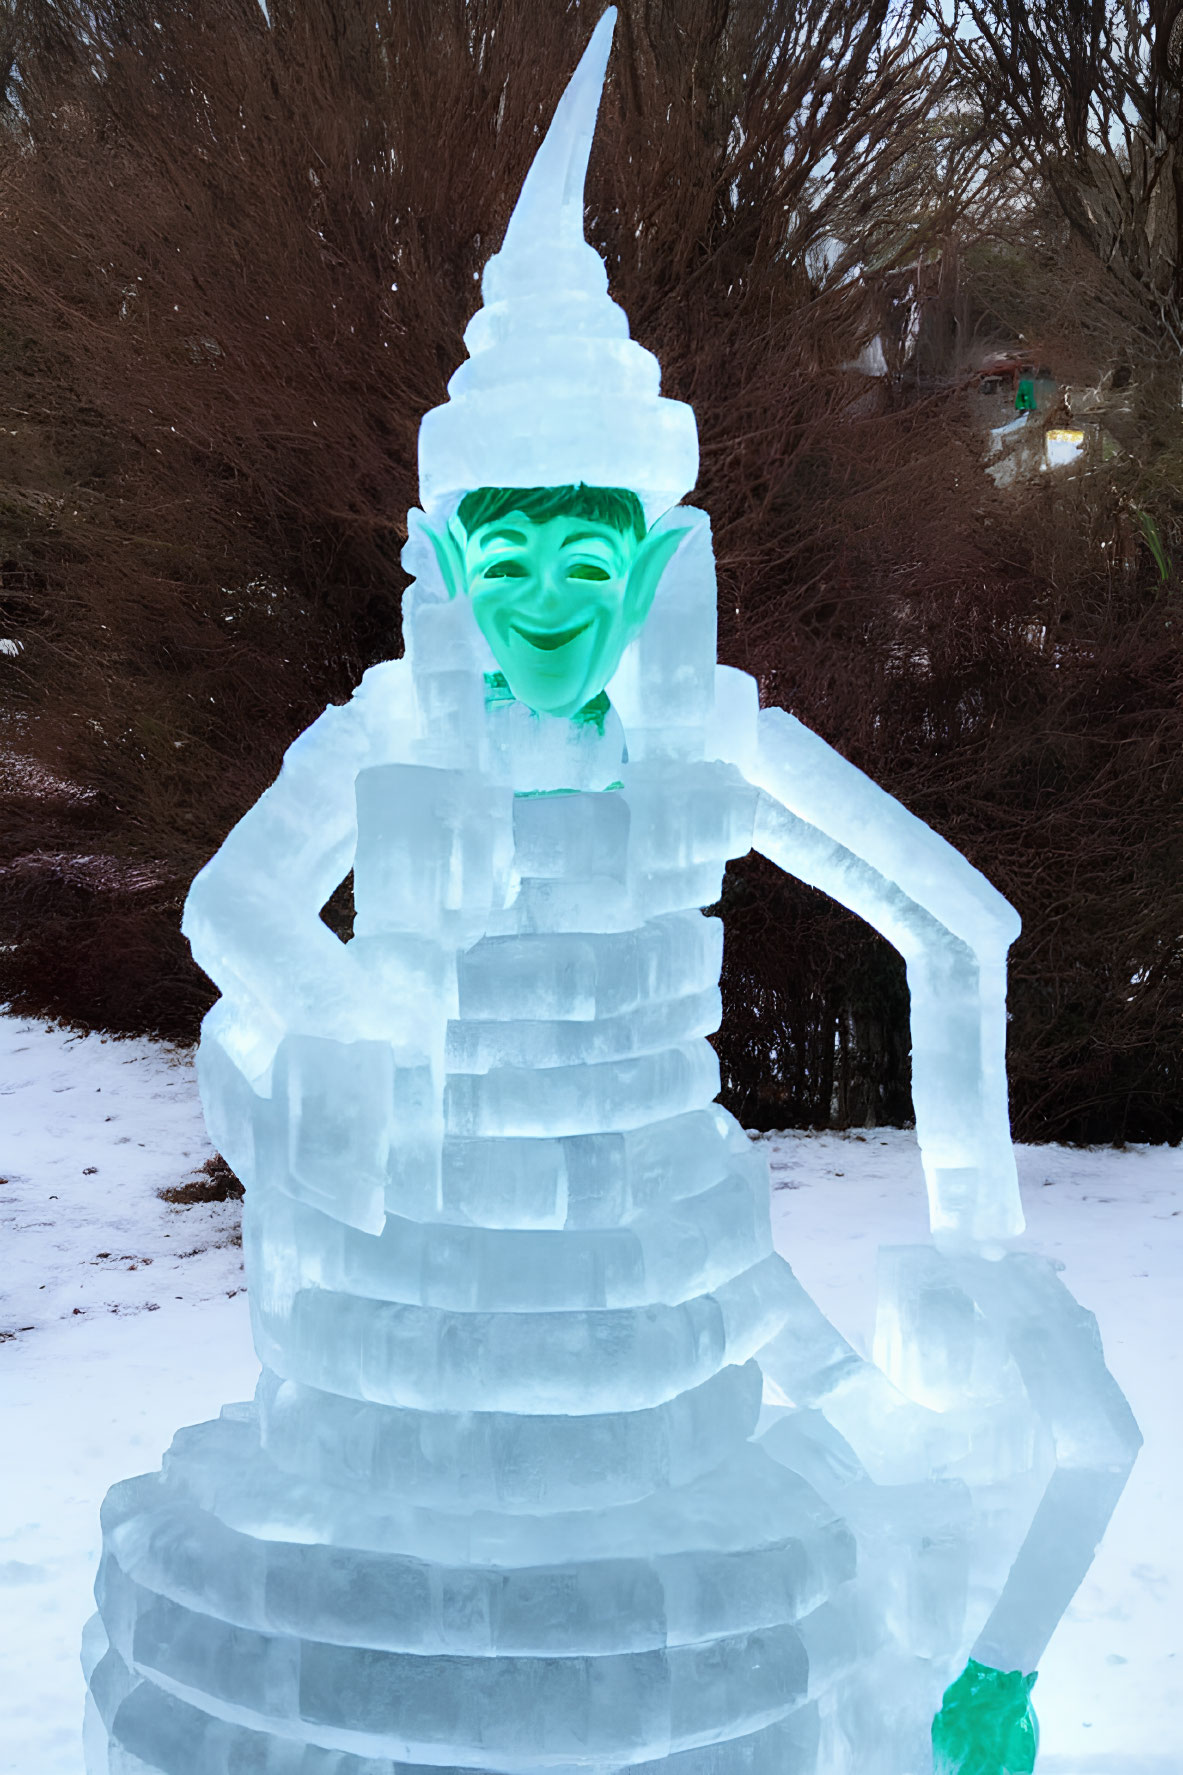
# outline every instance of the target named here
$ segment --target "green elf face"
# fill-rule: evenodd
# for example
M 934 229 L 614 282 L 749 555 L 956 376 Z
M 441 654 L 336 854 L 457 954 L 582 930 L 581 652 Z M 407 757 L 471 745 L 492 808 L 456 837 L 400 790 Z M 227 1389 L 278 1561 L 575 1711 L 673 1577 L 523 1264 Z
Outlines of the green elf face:
M 663 569 L 682 537 L 679 529 L 640 539 L 633 528 L 577 511 L 542 517 L 511 508 L 467 530 L 454 519 L 446 538 L 432 537 L 450 591 L 464 590 L 471 599 L 473 614 L 514 696 L 533 710 L 561 717 L 572 717 L 607 686 L 626 647 L 646 619 Z

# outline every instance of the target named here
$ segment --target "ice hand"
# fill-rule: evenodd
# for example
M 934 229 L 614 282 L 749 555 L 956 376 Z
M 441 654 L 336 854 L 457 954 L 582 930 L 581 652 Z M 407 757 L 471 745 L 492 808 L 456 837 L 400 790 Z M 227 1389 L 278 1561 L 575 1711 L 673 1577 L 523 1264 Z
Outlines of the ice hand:
M 994 1670 L 971 1659 L 962 1675 L 945 1691 L 941 1709 L 933 1721 L 932 1734 L 934 1775 L 1031 1775 L 1039 1743 L 1038 1723 L 1029 1696 L 1037 1674 Z

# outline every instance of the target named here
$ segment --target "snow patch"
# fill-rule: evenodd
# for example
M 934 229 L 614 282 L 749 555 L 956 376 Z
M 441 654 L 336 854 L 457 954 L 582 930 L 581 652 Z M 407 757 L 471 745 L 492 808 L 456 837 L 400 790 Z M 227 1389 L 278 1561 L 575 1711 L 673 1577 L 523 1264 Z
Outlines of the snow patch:
M 8 1431 L 0 1481 L 0 1665 L 6 1675 L 0 1729 L 0 1775 L 82 1775 L 80 1638 L 99 1554 L 99 1503 L 114 1481 L 155 1468 L 174 1431 L 251 1394 L 256 1376 L 237 1239 L 238 1203 L 170 1205 L 157 1192 L 185 1185 L 210 1156 L 188 1049 L 67 1032 L 7 1016 L 0 1018 L 0 1222 L 3 1232 L 0 1325 L 16 1334 L 0 1347 L 0 1418 Z M 1034 1693 L 1044 1733 L 1039 1775 L 1179 1775 L 1183 1722 L 1183 1549 L 1178 1510 L 1179 1400 L 1183 1393 L 1183 1159 L 1177 1149 L 1017 1149 L 1030 1246 L 1063 1262 L 1069 1287 L 1098 1317 L 1110 1365 L 1147 1438 L 1095 1564 L 1051 1644 Z M 877 1248 L 927 1237 L 920 1158 L 911 1132 L 887 1129 L 823 1135 L 793 1131 L 758 1138 L 770 1157 L 777 1242 L 820 1305 L 862 1350 L 870 1346 Z

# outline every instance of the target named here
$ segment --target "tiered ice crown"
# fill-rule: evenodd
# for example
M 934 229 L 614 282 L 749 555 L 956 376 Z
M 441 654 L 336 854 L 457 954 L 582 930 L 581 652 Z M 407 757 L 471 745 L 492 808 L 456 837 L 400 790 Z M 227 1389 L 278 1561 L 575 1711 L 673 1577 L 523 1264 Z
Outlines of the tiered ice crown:
M 523 184 L 500 250 L 486 265 L 482 286 L 484 303 L 467 326 L 465 341 L 470 357 L 450 379 L 448 402 L 425 415 L 419 434 L 420 495 L 430 522 L 444 523 L 463 494 L 481 486 L 529 487 L 580 483 L 627 488 L 639 494 L 650 524 L 694 488 L 698 470 L 697 430 L 690 406 L 659 396 L 661 371 L 656 358 L 630 338 L 627 315 L 608 295 L 606 267 L 584 237 L 584 182 L 616 14 L 611 8 L 599 22 Z

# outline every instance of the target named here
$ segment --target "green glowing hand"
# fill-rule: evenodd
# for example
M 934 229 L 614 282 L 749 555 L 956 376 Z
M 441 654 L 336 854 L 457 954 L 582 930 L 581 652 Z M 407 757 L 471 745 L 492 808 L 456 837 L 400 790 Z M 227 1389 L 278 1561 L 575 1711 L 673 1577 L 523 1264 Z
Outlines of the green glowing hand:
M 1034 1766 L 1039 1740 L 1038 1723 L 1029 1698 L 1037 1674 L 1024 1675 L 1019 1671 L 1005 1672 L 987 1667 L 971 1659 L 962 1675 L 945 1691 L 941 1709 L 933 1721 L 932 1734 L 934 1775 L 1029 1775 Z

